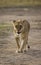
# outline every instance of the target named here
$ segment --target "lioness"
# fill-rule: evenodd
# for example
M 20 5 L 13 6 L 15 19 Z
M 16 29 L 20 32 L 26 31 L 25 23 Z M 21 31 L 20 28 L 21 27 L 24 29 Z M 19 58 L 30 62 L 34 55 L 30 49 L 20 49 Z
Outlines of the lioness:
M 28 40 L 28 34 L 30 29 L 30 25 L 28 21 L 26 20 L 22 20 L 18 19 L 20 20 L 13 20 L 14 33 L 14 35 L 17 45 L 17 51 L 15 52 L 26 52 L 27 48 Z M 28 47 L 29 48 L 30 48 L 29 44 Z

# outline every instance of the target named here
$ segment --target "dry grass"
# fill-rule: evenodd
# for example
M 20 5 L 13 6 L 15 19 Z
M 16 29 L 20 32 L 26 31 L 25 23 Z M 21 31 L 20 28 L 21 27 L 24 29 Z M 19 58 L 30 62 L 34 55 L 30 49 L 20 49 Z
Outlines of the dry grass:
M 4 7 L 5 5 L 5 7 L 14 6 L 19 6 L 19 5 L 23 6 L 27 6 L 30 5 L 28 6 L 34 5 L 32 6 L 37 5 L 41 5 L 41 0 L 0 0 L 0 7 Z

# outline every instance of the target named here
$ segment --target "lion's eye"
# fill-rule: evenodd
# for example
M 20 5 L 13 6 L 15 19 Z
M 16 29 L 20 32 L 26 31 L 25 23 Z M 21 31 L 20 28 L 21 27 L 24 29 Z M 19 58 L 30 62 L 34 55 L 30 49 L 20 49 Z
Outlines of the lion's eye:
M 15 27 L 19 29 L 23 28 L 22 27 L 22 25 L 16 25 Z
M 22 28 L 22 25 L 20 25 L 20 28 Z
M 17 28 L 18 28 L 18 25 L 14 26 Z

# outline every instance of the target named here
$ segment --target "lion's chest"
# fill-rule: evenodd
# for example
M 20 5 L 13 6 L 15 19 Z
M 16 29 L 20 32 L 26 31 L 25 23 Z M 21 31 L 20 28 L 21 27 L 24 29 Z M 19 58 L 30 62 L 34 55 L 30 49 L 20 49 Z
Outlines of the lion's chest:
M 21 38 L 22 36 L 22 34 L 20 34 L 14 33 L 14 37 L 17 38 L 15 37 Z
M 22 40 L 26 38 L 26 34 L 25 33 L 21 33 L 19 34 L 15 33 L 14 36 L 14 37 L 20 39 L 18 40 Z

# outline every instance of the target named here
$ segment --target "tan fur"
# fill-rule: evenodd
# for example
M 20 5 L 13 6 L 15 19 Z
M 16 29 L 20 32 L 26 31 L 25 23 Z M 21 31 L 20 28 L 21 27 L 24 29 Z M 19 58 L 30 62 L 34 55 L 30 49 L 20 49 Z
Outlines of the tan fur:
M 20 20 L 14 20 L 13 22 L 14 32 L 14 36 L 17 44 L 17 48 L 18 48 L 17 52 L 24 52 L 22 51 L 27 50 L 28 38 L 28 34 L 30 29 L 30 25 L 28 21 L 26 20 L 22 20 L 18 19 Z M 20 34 L 17 33 L 18 31 L 19 33 Z M 21 25 L 21 26 L 20 27 L 20 25 Z

